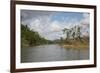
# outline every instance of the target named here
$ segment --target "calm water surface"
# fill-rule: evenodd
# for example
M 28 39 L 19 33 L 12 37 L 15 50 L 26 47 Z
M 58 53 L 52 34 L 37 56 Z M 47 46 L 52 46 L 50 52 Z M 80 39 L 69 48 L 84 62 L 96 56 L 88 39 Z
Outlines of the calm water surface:
M 32 47 L 27 48 L 23 48 L 21 51 L 21 62 L 40 62 L 55 61 L 61 61 L 76 60 L 84 60 L 89 59 L 89 49 L 73 49 L 75 48 L 71 49 L 70 48 L 66 49 L 60 46 L 60 45 L 55 44 L 53 45 L 44 45 Z

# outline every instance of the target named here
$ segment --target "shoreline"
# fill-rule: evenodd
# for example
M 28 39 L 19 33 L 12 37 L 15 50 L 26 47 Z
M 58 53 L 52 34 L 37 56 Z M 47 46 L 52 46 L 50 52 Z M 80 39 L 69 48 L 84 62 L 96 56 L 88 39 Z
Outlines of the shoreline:
M 79 45 L 71 44 L 72 45 L 66 44 L 62 44 L 61 46 L 66 49 L 68 48 L 77 49 L 89 49 L 89 45 L 83 45 L 85 44 L 81 45 L 83 44 Z

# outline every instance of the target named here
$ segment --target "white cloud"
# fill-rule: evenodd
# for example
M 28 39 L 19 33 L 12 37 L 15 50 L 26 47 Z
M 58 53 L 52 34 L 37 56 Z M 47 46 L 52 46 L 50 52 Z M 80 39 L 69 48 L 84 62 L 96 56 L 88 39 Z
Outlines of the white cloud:
M 53 24 L 50 25 L 51 27 L 50 26 L 51 30 L 52 31 L 56 32 L 61 31 L 61 25 L 60 27 L 59 22 L 55 21 L 51 23 Z

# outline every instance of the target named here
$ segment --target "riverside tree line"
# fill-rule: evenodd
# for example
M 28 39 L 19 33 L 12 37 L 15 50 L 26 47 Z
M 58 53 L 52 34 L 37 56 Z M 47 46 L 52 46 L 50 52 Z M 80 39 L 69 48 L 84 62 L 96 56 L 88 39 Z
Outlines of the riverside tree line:
M 45 39 L 45 38 L 40 36 L 39 33 L 33 30 L 29 30 L 31 29 L 26 25 L 21 24 L 21 46 L 22 48 L 25 47 L 37 45 L 43 44 L 52 43 L 50 40 Z
M 84 41 L 87 45 L 88 44 L 89 38 L 90 37 L 83 37 L 81 33 L 83 33 L 81 31 L 81 27 L 79 26 L 73 26 L 75 27 L 68 29 L 69 28 L 65 28 L 62 30 L 63 34 L 67 35 L 66 36 L 65 40 L 62 36 L 61 39 L 59 39 L 52 41 L 49 40 L 44 38 L 45 37 L 40 36 L 39 33 L 33 30 L 32 30 L 26 25 L 21 24 L 21 46 L 22 48 L 32 46 L 46 44 L 68 44 L 66 45 L 70 44 L 68 45 L 72 44 L 73 44 L 73 45 L 77 43 L 77 44 L 81 44 L 79 43 Z M 84 39 L 86 40 L 83 40 Z

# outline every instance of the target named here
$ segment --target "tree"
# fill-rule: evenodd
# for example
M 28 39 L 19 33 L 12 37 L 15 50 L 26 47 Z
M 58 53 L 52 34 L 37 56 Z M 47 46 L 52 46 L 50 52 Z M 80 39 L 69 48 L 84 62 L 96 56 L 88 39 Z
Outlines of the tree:
M 63 33 L 67 34 L 66 35 L 66 40 L 70 39 L 69 38 L 69 29 L 65 28 L 63 29 Z
M 72 32 L 72 38 L 75 39 L 76 31 L 76 26 L 72 27 L 74 28 L 71 28 Z
M 50 41 L 40 36 L 39 33 L 33 30 L 29 30 L 31 29 L 26 25 L 21 24 L 21 47 L 25 47 L 27 44 L 27 46 L 31 46 L 36 45 L 45 44 L 49 42 Z
M 75 39 L 75 34 L 74 30 L 72 34 L 73 40 Z
M 81 29 L 78 25 L 77 32 L 77 38 L 80 39 L 81 39 L 80 34 L 81 36 L 81 30 L 80 32 Z

